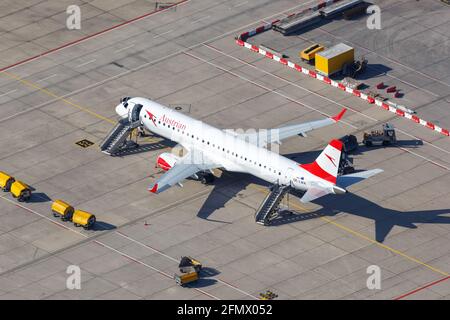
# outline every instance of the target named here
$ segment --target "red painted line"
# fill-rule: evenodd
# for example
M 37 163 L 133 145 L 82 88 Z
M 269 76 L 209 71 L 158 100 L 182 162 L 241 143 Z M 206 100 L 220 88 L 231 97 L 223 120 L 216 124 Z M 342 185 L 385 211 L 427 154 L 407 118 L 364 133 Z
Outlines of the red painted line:
M 439 283 L 443 282 L 449 279 L 450 279 L 450 275 L 446 277 L 428 284 L 406 293 L 393 299 L 394 300 L 399 300 L 411 295 L 412 295 L 420 291 L 435 285 Z
M 107 32 L 129 24 L 147 17 L 160 12 L 165 11 L 175 6 L 177 6 L 183 3 L 190 1 L 191 0 L 180 0 L 180 1 L 162 9 L 159 9 L 125 21 L 116 25 L 112 26 L 108 28 L 92 34 L 70 42 L 44 52 L 32 57 L 23 60 L 2 68 L 1 67 L 0 72 L 3 72 L 12 68 L 26 63 L 60 50 L 71 46 L 92 38 L 98 36 Z

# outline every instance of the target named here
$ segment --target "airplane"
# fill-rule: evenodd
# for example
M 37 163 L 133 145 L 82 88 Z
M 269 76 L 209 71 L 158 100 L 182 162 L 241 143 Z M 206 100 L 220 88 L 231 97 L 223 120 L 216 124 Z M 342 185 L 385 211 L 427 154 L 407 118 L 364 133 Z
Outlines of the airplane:
M 338 169 L 343 145 L 340 140 L 333 139 L 326 147 L 314 162 L 306 164 L 300 164 L 277 153 L 268 149 L 268 144 L 279 144 L 282 140 L 298 135 L 305 137 L 307 132 L 339 122 L 346 111 L 346 107 L 336 116 L 300 124 L 294 124 L 268 130 L 240 132 L 231 130 L 222 130 L 190 117 L 173 109 L 169 108 L 149 99 L 140 97 L 124 97 L 114 110 L 121 118 L 138 121 L 149 131 L 179 144 L 187 152 L 181 155 L 168 152 L 163 153 L 158 156 L 156 165 L 166 172 L 147 190 L 156 194 L 162 192 L 175 185 L 182 185 L 183 180 L 189 178 L 200 180 L 204 183 L 210 183 L 214 180 L 213 169 L 220 169 L 232 172 L 241 172 L 253 175 L 274 185 L 288 186 L 303 193 L 300 201 L 304 203 L 312 201 L 328 194 L 345 194 L 347 187 L 381 172 L 381 168 L 338 176 Z

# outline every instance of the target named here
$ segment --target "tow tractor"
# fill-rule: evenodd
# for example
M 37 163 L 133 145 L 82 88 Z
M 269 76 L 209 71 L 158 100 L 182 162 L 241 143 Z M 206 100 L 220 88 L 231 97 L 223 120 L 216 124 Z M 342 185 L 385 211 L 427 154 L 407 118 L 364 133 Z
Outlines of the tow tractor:
M 396 136 L 394 126 L 388 123 L 387 123 L 383 125 L 383 130 L 378 130 L 372 131 L 369 133 L 365 132 L 363 138 L 363 143 L 368 147 L 370 147 L 374 145 L 380 145 L 387 146 L 387 145 L 396 143 Z
M 175 280 L 178 285 L 183 286 L 189 283 L 197 281 L 199 278 L 199 273 L 202 268 L 202 264 L 197 260 L 191 257 L 187 256 L 183 256 L 180 261 L 179 265 L 179 269 L 182 274 L 175 274 L 174 277 Z
M 360 73 L 363 73 L 367 67 L 368 61 L 365 57 L 359 57 L 359 59 L 354 61 L 350 63 L 347 63 L 343 65 L 342 74 L 349 77 L 354 78 Z

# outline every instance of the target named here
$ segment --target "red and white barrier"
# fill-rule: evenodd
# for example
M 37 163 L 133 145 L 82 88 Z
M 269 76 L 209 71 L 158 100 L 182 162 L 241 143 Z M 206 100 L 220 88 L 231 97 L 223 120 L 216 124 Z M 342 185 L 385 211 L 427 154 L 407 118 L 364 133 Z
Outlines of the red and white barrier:
M 389 105 L 378 99 L 369 96 L 363 92 L 346 86 L 340 82 L 333 80 L 314 71 L 301 66 L 264 50 L 255 45 L 246 42 L 247 39 L 257 34 L 270 30 L 275 23 L 280 20 L 275 20 L 268 24 L 266 24 L 257 28 L 242 34 L 236 38 L 236 43 L 240 46 L 242 46 L 252 51 L 260 54 L 268 58 L 276 61 L 308 76 L 316 79 L 339 89 L 362 99 L 371 104 L 374 104 L 386 110 L 408 119 L 447 136 L 450 136 L 450 133 L 448 129 L 444 129 L 432 123 L 422 119 L 414 115 L 407 113 L 402 110 Z M 303 12 L 310 10 L 314 11 L 340 1 L 342 0 L 327 0 L 320 3 L 314 7 L 306 9 Z

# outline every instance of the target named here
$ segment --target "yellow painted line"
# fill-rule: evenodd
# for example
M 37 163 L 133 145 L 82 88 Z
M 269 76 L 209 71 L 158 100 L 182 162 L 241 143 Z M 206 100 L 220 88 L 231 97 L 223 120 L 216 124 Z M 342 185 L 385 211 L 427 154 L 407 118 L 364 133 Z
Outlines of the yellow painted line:
M 43 93 L 63 102 L 82 111 L 92 115 L 100 119 L 108 122 L 112 124 L 117 123 L 113 120 L 105 117 L 85 107 L 83 107 L 65 98 L 59 96 L 55 94 L 47 89 L 41 87 L 27 80 L 23 79 L 18 76 L 11 73 L 5 71 L 5 72 L 0 73 L 6 76 L 19 82 L 24 85 L 38 90 Z M 362 234 L 336 222 L 330 219 L 323 217 L 319 218 L 337 227 L 365 240 L 375 244 L 380 247 L 390 251 L 403 257 L 409 260 L 419 264 L 426 267 L 431 270 L 445 276 L 449 276 L 450 274 L 447 273 L 429 265 L 398 250 L 392 248 L 366 236 Z M 300 205 L 289 200 L 290 205 L 302 211 L 307 212 L 308 210 Z M 264 193 L 268 193 L 266 189 L 259 187 L 255 185 L 249 185 L 254 189 Z
M 73 102 L 65 98 L 61 97 L 50 91 L 34 83 L 24 79 L 14 74 L 5 71 L 0 74 L 2 74 L 12 79 L 13 79 L 26 86 L 37 90 L 47 95 L 63 102 L 66 104 L 92 115 L 95 117 L 108 122 L 112 124 L 116 124 L 116 121 L 103 116 L 87 108 Z
M 445 276 L 450 276 L 450 274 L 421 261 L 402 252 L 370 238 L 363 234 L 325 217 L 318 217 L 321 219 L 355 236 L 363 239 L 377 245 L 378 246 L 391 252 L 401 256 L 407 259 L 425 267 L 435 272 Z M 309 210 L 295 202 L 289 201 L 289 205 L 304 212 L 308 212 Z M 252 184 L 248 186 L 259 191 L 267 194 L 268 192 L 267 190 L 261 187 Z
M 103 116 L 89 109 L 67 99 L 57 95 L 49 90 L 42 87 L 30 81 L 24 79 L 14 74 L 5 71 L 0 73 L 26 86 L 37 90 L 49 96 L 65 103 L 66 104 L 78 109 L 91 115 L 97 118 L 115 125 L 117 122 L 113 120 Z M 159 138 L 146 138 L 142 141 L 153 143 L 157 143 L 160 142 Z M 133 137 L 135 134 L 133 132 Z

